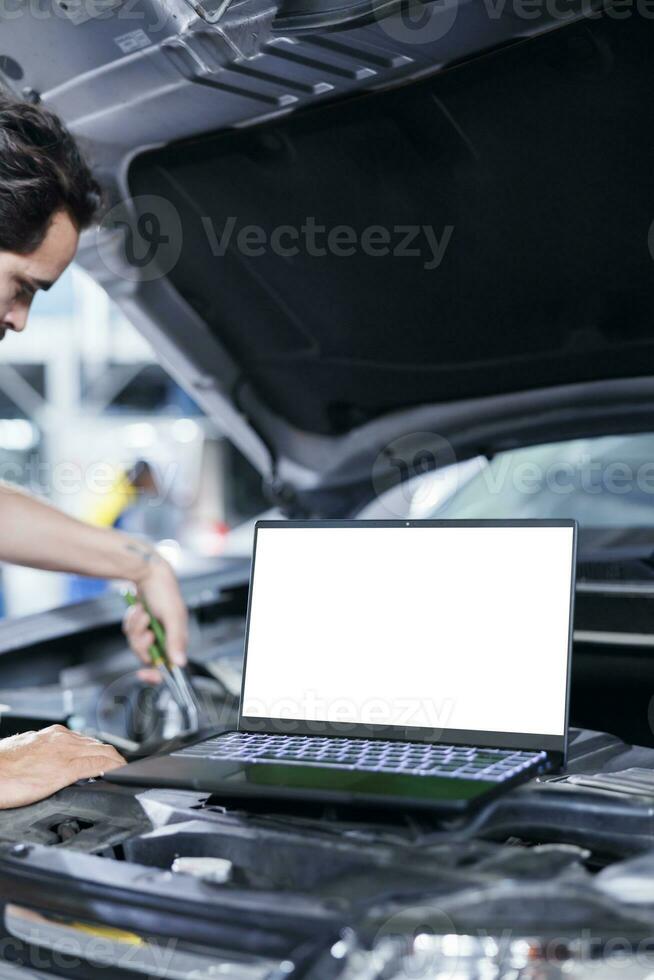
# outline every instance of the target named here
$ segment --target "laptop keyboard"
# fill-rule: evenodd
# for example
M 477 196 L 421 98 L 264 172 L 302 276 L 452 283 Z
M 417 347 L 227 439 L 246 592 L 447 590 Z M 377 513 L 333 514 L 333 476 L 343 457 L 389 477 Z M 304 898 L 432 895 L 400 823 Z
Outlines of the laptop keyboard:
M 547 753 L 501 749 L 406 742 L 307 736 L 283 736 L 232 732 L 222 735 L 172 753 L 173 757 L 213 760 L 235 760 L 250 763 L 301 764 L 346 770 L 483 780 L 501 783 L 526 769 L 545 763 Z

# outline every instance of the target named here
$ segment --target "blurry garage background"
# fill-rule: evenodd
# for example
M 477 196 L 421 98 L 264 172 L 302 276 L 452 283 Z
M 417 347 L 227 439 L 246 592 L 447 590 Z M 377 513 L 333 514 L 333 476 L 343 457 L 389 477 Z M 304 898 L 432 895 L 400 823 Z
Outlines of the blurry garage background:
M 180 574 L 209 570 L 223 554 L 249 554 L 255 516 L 282 516 L 265 500 L 259 475 L 158 363 L 151 347 L 87 275 L 73 266 L 49 292 L 38 294 L 24 335 L 8 333 L 0 348 L 0 479 L 22 486 L 73 515 L 101 526 L 115 526 L 155 541 Z M 579 575 L 652 578 L 652 566 L 642 558 L 654 553 L 654 434 L 644 433 L 569 440 L 499 452 L 491 459 L 476 457 L 434 471 L 424 465 L 423 433 L 418 433 L 418 452 L 411 435 L 393 450 L 405 460 L 409 479 L 386 490 L 371 485 L 371 501 L 355 515 L 362 518 L 576 518 L 580 523 L 582 555 L 600 559 L 599 563 L 581 563 Z M 0 617 L 15 617 L 100 595 L 117 584 L 0 564 Z
M 181 573 L 202 569 L 223 552 L 228 530 L 265 509 L 259 476 L 158 363 L 150 346 L 112 304 L 104 292 L 80 270 L 72 267 L 51 290 L 36 297 L 26 332 L 20 336 L 8 333 L 0 348 L 0 479 L 20 485 L 76 516 L 100 525 L 115 526 L 154 539 Z M 23 615 L 100 594 L 111 586 L 105 582 L 0 565 L 0 615 Z

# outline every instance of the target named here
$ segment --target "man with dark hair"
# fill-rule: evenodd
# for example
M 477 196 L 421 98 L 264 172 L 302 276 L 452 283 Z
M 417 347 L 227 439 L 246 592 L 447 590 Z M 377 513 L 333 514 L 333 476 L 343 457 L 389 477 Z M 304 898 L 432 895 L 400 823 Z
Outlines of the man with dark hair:
M 0 341 L 9 330 L 19 333 L 25 329 L 32 299 L 39 289 L 48 290 L 73 260 L 81 231 L 92 224 L 100 203 L 100 190 L 70 133 L 56 116 L 42 108 L 0 95 Z M 77 521 L 12 486 L 0 484 L 0 560 L 37 568 L 132 581 L 166 629 L 169 657 L 181 666 L 186 662 L 187 613 L 173 569 L 150 545 L 111 529 L 99 528 Z M 79 779 L 96 776 L 125 762 L 112 747 L 57 726 L 0 740 L 0 808 L 20 806 L 39 800 Z M 149 663 L 148 650 L 154 640 L 143 605 L 133 606 L 124 626 L 132 647 L 143 663 Z M 159 678 L 156 671 L 144 669 L 141 676 L 154 681 Z
M 100 204 L 100 190 L 71 135 L 55 115 L 38 106 L 16 101 L 0 94 L 0 250 L 24 255 L 32 252 L 42 244 L 52 218 L 58 212 L 65 212 L 78 232 L 91 225 Z

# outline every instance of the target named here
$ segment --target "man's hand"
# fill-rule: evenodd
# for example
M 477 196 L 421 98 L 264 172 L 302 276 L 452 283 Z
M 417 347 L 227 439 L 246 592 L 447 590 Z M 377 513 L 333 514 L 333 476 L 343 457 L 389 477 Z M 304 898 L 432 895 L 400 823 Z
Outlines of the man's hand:
M 173 663 L 183 666 L 186 662 L 187 630 L 187 613 L 173 569 L 151 544 L 113 529 L 94 527 L 74 519 L 17 488 L 0 482 L 0 561 L 15 563 L 26 566 L 123 581 L 133 582 L 155 616 L 162 622 L 167 634 L 167 653 Z M 152 642 L 144 610 L 135 607 L 123 626 L 131 645 L 144 664 L 149 664 L 148 649 Z M 150 669 L 141 673 L 147 679 L 155 681 L 160 679 L 158 671 Z
M 147 603 L 152 613 L 161 623 L 166 633 L 166 651 L 169 659 L 174 665 L 184 666 L 188 660 L 186 654 L 188 639 L 188 613 L 173 569 L 162 557 L 154 553 L 147 565 L 147 570 L 137 583 L 139 593 Z M 137 603 L 128 609 L 123 621 L 123 628 L 131 647 L 143 663 L 150 665 L 149 649 L 155 638 L 149 626 L 149 618 L 142 604 Z M 139 672 L 141 679 L 156 683 L 162 680 L 158 670 L 150 667 Z
M 23 733 L 0 740 L 0 810 L 28 805 L 43 799 L 78 780 L 102 775 L 106 772 L 124 765 L 125 761 L 115 749 L 94 739 L 70 731 L 61 725 L 54 725 L 42 730 Z

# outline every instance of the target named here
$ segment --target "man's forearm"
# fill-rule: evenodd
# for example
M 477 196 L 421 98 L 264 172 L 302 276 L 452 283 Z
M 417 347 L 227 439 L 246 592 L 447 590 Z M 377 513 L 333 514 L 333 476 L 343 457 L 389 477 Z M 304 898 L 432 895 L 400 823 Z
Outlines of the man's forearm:
M 156 551 L 149 545 L 115 530 L 94 527 L 77 520 L 15 487 L 0 483 L 0 561 L 49 570 L 138 582 L 147 575 L 152 561 L 157 559 Z

